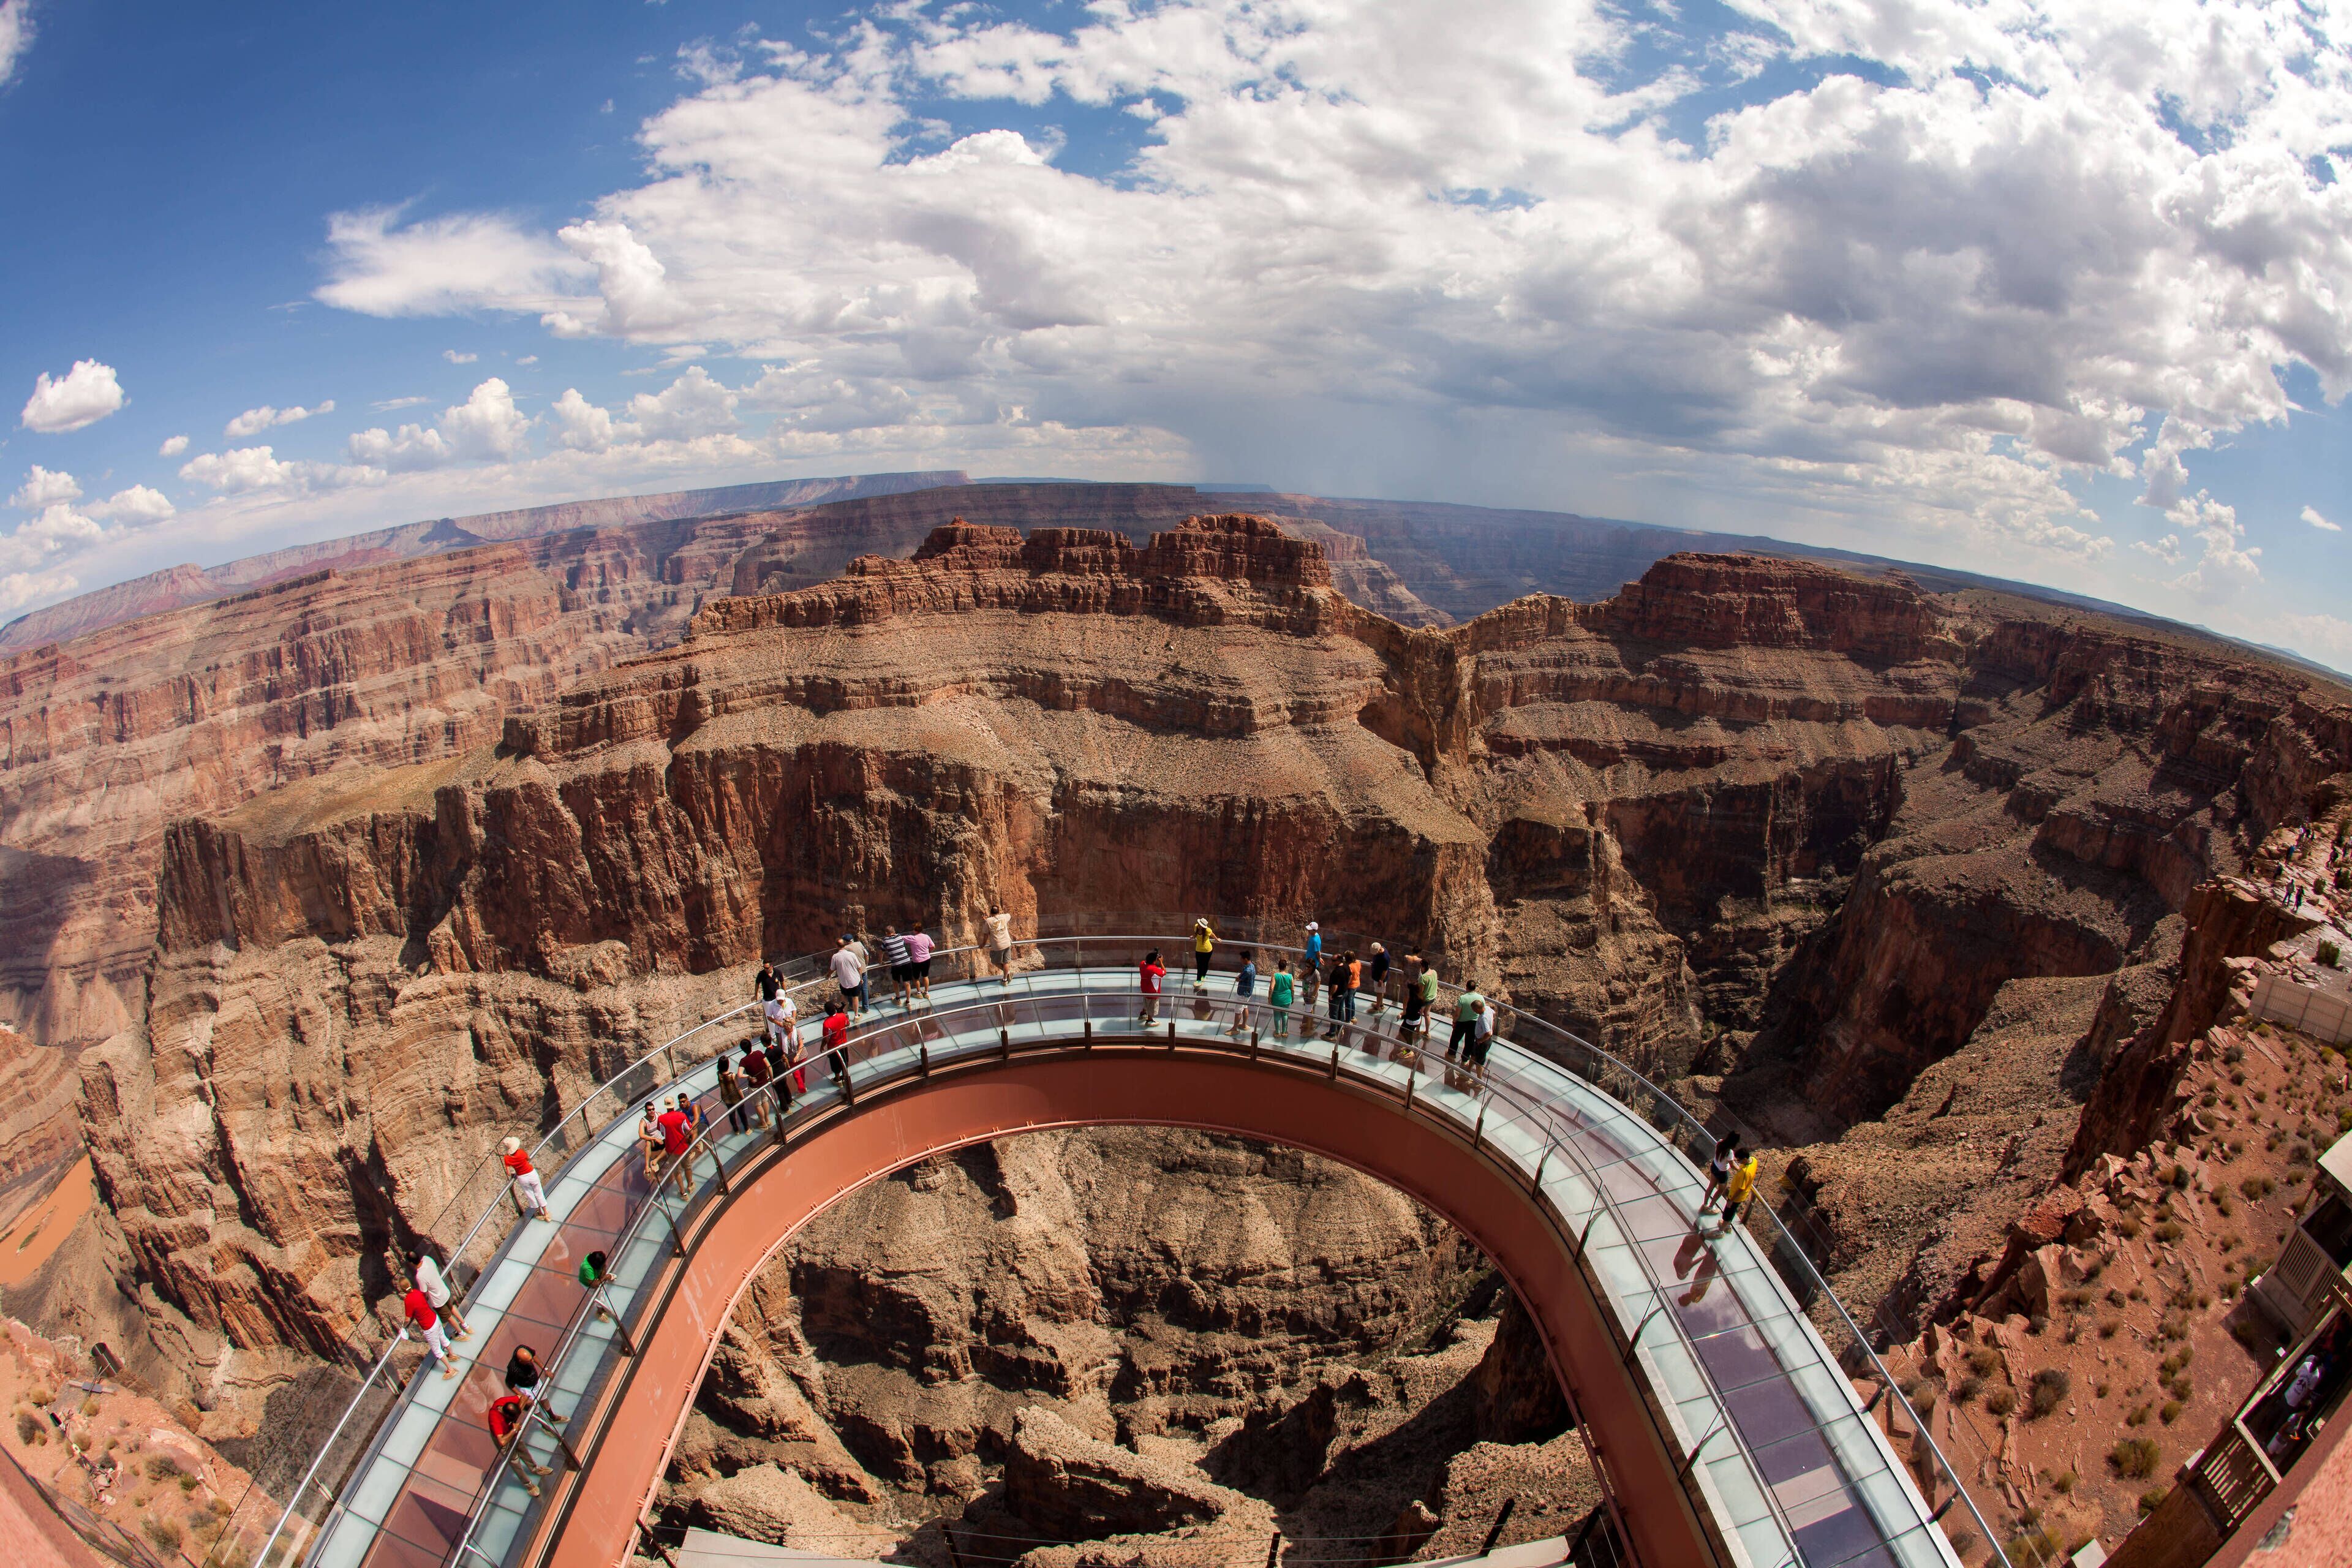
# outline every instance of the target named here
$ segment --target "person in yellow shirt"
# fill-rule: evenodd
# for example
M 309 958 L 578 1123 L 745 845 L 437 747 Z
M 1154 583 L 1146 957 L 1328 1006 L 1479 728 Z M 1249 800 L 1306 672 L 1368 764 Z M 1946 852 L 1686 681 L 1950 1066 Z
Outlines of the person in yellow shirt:
M 1717 1234 L 1727 1233 L 1737 1225 L 1753 1195 L 1758 1177 L 1759 1163 L 1753 1152 L 1743 1152 L 1742 1157 L 1732 1168 L 1725 1183 L 1722 1219 Z
M 1195 987 L 1206 983 L 1218 937 L 1207 917 L 1199 917 L 1192 930 L 1192 942 L 1196 968 Z

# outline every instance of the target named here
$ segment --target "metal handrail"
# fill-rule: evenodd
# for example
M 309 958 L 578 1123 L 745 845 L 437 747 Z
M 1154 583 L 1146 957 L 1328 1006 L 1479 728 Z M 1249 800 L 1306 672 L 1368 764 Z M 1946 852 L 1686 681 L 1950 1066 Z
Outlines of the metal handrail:
M 1546 1104 L 1507 1080 L 1464 1063 L 1456 1069 L 1473 1075 L 1494 1099 L 1530 1114 L 1533 1124 L 1543 1132 L 1545 1152 L 1538 1169 L 1554 1154 L 1560 1154 L 1581 1174 L 1593 1197 L 1592 1208 L 1587 1211 L 1586 1232 L 1589 1236 L 1591 1218 L 1604 1208 L 1626 1241 L 1657 1304 L 1628 1332 L 1623 1355 L 1629 1362 L 1639 1352 L 1641 1330 L 1662 1310 L 1668 1288 L 1634 1238 L 1635 1229 L 1591 1161 L 1571 1143 L 1563 1143 L 1545 1115 Z M 1720 1416 L 1695 1443 L 1685 1475 L 1695 1473 L 1698 1456 L 1718 1432 L 1729 1434 L 1728 1411 L 1698 1357 L 1689 1333 L 1675 1314 L 1665 1311 L 1666 1321 L 1703 1376 L 1706 1376 Z M 456 1551 L 458 1555 L 472 1548 L 472 1540 L 502 1479 L 506 1460 L 501 1457 L 488 1471 L 468 1511 L 467 1525 Z M 696 1199 L 685 1198 L 679 1217 L 668 1215 L 666 1184 L 632 1216 L 628 1227 L 613 1246 L 616 1256 L 628 1250 L 657 1208 L 673 1226 Z M 870 1025 L 839 1047 L 827 1047 L 794 1065 L 802 1072 L 827 1064 L 830 1058 L 842 1057 L 842 1076 L 848 1076 L 847 1052 L 900 1026 L 895 1023 Z M 1787 1539 L 1794 1542 L 1795 1527 L 1743 1443 L 1734 1445 L 1755 1482 L 1756 1489 Z M 546 1363 L 543 1378 L 551 1384 L 560 1375 L 565 1360 L 593 1312 L 585 1302 L 575 1313 L 554 1356 Z M 724 1161 L 716 1144 L 721 1135 L 719 1119 L 714 1116 L 679 1158 L 691 1165 L 706 1149 L 719 1166 L 723 1183 Z M 927 1012 L 925 1017 L 944 1022 L 976 1014 L 1002 1015 L 1011 997 L 967 1003 L 942 1012 Z M 1077 987 L 1042 994 L 1045 1000 L 1105 994 L 1139 996 L 1141 991 L 1130 985 L 1098 988 L 1087 986 L 1081 970 Z M 1257 1015 L 1268 1006 L 1255 998 L 1233 998 L 1214 1005 L 1235 1017 Z M 546 1422 L 542 1408 L 535 1403 L 526 1413 L 511 1442 L 521 1444 L 534 1422 Z M 1160 940 L 1114 936 L 1097 940 L 1115 942 Z M 1033 947 L 1084 939 L 1053 939 L 1024 944 Z M 1041 998 L 1032 981 L 1023 993 L 1030 1001 Z M 1420 1062 L 1418 1054 L 1407 1066 L 1409 1075 L 1418 1076 Z M 1506 1039 L 1502 1043 L 1514 1052 L 1526 1049 Z M 1352 1026 L 1364 1028 L 1367 1038 L 1379 1038 L 1369 1026 Z M 1408 1092 L 1405 1113 L 1409 1114 L 1412 1096 Z M 773 1096 L 773 1085 L 762 1089 Z

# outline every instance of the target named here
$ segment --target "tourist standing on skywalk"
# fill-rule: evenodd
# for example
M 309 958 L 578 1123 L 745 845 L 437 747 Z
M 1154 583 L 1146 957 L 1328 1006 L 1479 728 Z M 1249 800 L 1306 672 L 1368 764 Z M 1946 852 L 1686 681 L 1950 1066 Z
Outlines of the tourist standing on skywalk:
M 551 1474 L 551 1467 L 538 1464 L 530 1458 L 520 1440 L 520 1426 L 528 1401 L 519 1394 L 509 1393 L 491 1402 L 487 1413 L 487 1425 L 502 1457 L 508 1460 L 531 1498 L 541 1496 L 537 1478 Z
M 1409 952 L 1405 959 L 1405 978 L 1399 1036 L 1400 1041 L 1409 1043 L 1416 1037 L 1433 994 L 1434 983 L 1433 972 L 1425 966 L 1421 953 Z
M 998 968 L 1002 983 L 1009 986 L 1013 955 L 1012 916 L 998 907 L 992 906 L 990 914 L 985 918 L 986 951 Z M 978 978 L 984 978 L 986 971 L 983 966 Z
M 504 1372 L 504 1381 L 509 1390 L 521 1397 L 527 1403 L 540 1405 L 547 1420 L 560 1423 L 569 1418 L 545 1403 L 541 1393 L 542 1371 L 534 1348 L 528 1344 L 517 1344 Z
M 1724 1189 L 1725 1205 L 1717 1236 L 1727 1234 L 1735 1227 L 1753 1196 L 1758 1176 L 1759 1162 L 1753 1151 L 1743 1151 L 1741 1157 L 1729 1173 Z
M 1697 1212 L 1703 1214 L 1711 1211 L 1727 1184 L 1730 1173 L 1738 1162 L 1740 1154 L 1740 1140 L 1735 1133 L 1719 1142 L 1709 1158 L 1707 1167 L 1707 1186 Z
M 886 925 L 882 939 L 882 947 L 893 990 L 893 1002 L 904 1011 L 907 1007 L 912 975 L 912 965 L 906 939 L 899 934 L 895 925 Z
M 1273 1031 L 1275 1038 L 1287 1040 L 1290 1034 L 1290 1010 L 1293 1005 L 1296 992 L 1295 981 L 1287 958 L 1276 958 L 1276 968 L 1270 985 L 1269 1000 L 1273 1010 Z
M 932 939 L 924 931 L 922 921 L 917 919 L 906 939 L 910 965 L 910 978 L 914 997 L 929 1001 L 930 968 L 935 945 Z
M 1208 975 L 1219 937 L 1208 918 L 1203 916 L 1196 918 L 1191 935 L 1195 965 L 1195 988 L 1204 984 Z
M 781 1040 L 791 1040 L 796 1021 L 797 1005 L 789 992 L 769 997 L 763 1004 L 763 1016 L 768 1042 L 772 1045 Z
M 1139 1021 L 1147 1029 L 1156 1024 L 1162 984 L 1166 972 L 1158 949 L 1149 951 L 1139 966 L 1139 985 L 1141 996 L 1139 1016 Z
M 457 1378 L 461 1369 L 455 1356 L 446 1331 L 422 1287 L 413 1287 L 404 1296 L 404 1310 L 407 1321 L 417 1329 L 429 1356 L 441 1370 L 445 1379 Z
M 745 1043 L 742 1071 L 752 1118 L 763 1131 L 770 1126 L 770 1095 L 766 1092 L 772 1078 L 769 1056 L 757 1040 Z
M 430 1246 L 421 1246 L 415 1255 L 414 1284 L 424 1291 L 434 1310 L 452 1332 L 454 1341 L 470 1337 L 440 1267 L 438 1257 Z
M 662 1136 L 668 1173 L 681 1200 L 688 1196 L 690 1137 L 687 1095 L 680 1093 L 675 1097 L 674 1102 L 656 1118 Z
M 1302 963 L 1298 972 L 1301 1005 L 1310 1015 L 1315 1006 L 1321 971 L 1324 944 L 1318 921 L 1307 922 Z
M 509 1136 L 503 1143 L 503 1163 L 512 1174 L 514 1189 L 523 1208 L 543 1221 L 551 1220 L 541 1179 L 519 1137 Z
M 1370 1016 L 1377 1018 L 1382 1015 L 1386 1005 L 1391 964 L 1391 956 L 1381 942 L 1373 942 L 1366 966 L 1366 984 L 1373 1000 Z
M 1486 999 L 1473 984 L 1460 993 L 1456 1000 L 1454 1019 L 1449 1043 L 1444 1054 L 1448 1061 L 1457 1060 L 1465 1046 L 1473 1040 L 1478 1020 L 1484 1009 Z
M 742 1104 L 744 1090 L 743 1079 L 736 1068 L 731 1054 L 722 1052 L 718 1064 L 718 1087 L 722 1104 L 726 1109 L 731 1132 L 741 1133 L 749 1130 L 748 1113 Z
M 838 989 L 842 1005 L 855 1015 L 866 1000 L 866 963 L 851 937 L 845 933 L 830 961 L 830 970 Z
M 1254 999 L 1258 975 L 1253 950 L 1243 950 L 1241 967 L 1236 976 L 1234 994 L 1238 1000 L 1233 1026 L 1226 1033 L 1238 1037 L 1248 1026 L 1251 1005 Z

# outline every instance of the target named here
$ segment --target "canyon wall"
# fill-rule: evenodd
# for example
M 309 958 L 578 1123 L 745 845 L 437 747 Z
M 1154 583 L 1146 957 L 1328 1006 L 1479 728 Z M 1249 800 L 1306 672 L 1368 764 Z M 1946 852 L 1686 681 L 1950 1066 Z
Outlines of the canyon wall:
M 681 524 L 655 550 L 630 532 L 578 534 L 434 559 L 455 575 L 427 595 L 411 562 L 357 595 L 339 576 L 202 610 L 290 627 L 257 667 L 221 654 L 117 710 L 154 727 L 154 762 L 55 700 L 21 766 L 51 765 L 37 854 L 106 842 L 68 803 L 68 744 L 126 764 L 109 826 L 149 867 L 91 867 L 86 946 L 120 1016 L 65 963 L 29 968 L 16 993 L 108 1039 L 85 1054 L 82 1110 L 120 1267 L 170 1354 L 234 1426 L 389 1288 L 382 1255 L 446 1204 L 478 1156 L 688 1018 L 740 995 L 753 961 L 916 916 L 955 941 L 993 903 L 1031 922 L 1094 909 L 1198 909 L 1379 931 L 1663 1073 L 1731 1070 L 1725 1108 L 1790 1106 L 1785 1142 L 1830 1143 L 1979 1050 L 2051 1063 L 2035 1115 L 2070 1102 L 2059 1065 L 2117 964 L 2150 962 L 2191 886 L 2237 864 L 2347 765 L 2345 709 L 2305 676 L 2021 601 L 1744 555 L 1679 554 L 1598 603 L 1529 596 L 1452 627 L 1402 625 L 1351 602 L 1313 531 L 1237 514 L 1188 519 L 1148 535 L 1073 523 L 1073 486 L 1030 517 L 1015 487 L 973 487 L 1007 521 L 926 520 L 939 494 L 887 497 L 806 514 Z M 1882 1168 L 1814 1162 L 1825 1226 Z M 1900 1271 L 1920 1246 L 1925 1220 L 1858 1247 Z M 272 788 L 193 755 L 278 758 Z M 826 568 L 857 537 L 887 548 Z M 532 551 L 569 563 L 553 591 Z M 109 636 L 164 637 L 165 616 Z M 382 668 L 384 696 L 350 700 Z

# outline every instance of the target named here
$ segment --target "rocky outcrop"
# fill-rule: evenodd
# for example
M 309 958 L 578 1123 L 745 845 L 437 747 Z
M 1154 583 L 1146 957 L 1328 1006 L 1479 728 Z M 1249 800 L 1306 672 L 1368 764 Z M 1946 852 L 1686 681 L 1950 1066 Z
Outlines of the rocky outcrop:
M 1020 1520 L 1053 1539 L 1081 1540 L 1113 1535 L 1156 1533 L 1180 1526 L 1211 1522 L 1249 1501 L 1244 1495 L 1211 1483 L 1193 1467 L 1151 1459 L 1088 1436 L 1049 1410 L 1033 1407 L 1021 1412 L 1003 1467 L 1004 1506 Z

